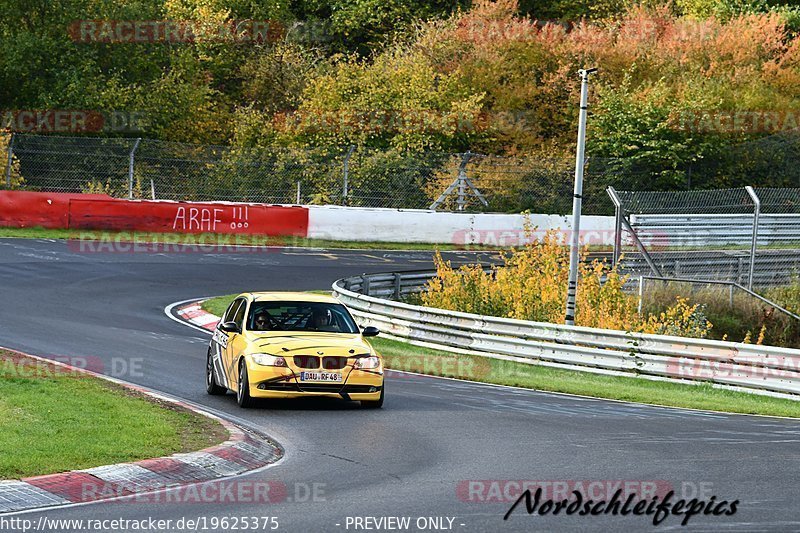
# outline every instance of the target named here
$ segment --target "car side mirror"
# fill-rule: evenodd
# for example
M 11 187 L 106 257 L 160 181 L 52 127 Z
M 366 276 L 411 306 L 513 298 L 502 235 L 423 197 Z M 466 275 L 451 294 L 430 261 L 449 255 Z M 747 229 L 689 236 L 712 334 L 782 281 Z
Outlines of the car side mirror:
M 371 326 L 367 326 L 369 327 L 364 328 L 361 333 L 363 337 L 372 337 L 377 336 L 380 332 L 378 328 Z
M 238 325 L 235 321 L 224 322 L 220 327 L 220 329 L 225 332 L 232 333 L 240 333 L 240 331 Z

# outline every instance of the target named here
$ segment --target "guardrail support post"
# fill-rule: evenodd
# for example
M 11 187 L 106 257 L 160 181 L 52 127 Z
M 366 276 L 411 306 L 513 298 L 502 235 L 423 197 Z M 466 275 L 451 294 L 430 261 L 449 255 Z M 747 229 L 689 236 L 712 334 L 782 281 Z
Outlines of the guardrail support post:
M 370 290 L 370 278 L 368 275 L 364 274 L 362 276 L 362 281 L 361 290 L 362 294 L 369 296 Z
M 11 178 L 13 159 L 13 147 L 15 139 L 15 135 L 12 131 L 8 146 L 7 162 L 6 175 L 6 185 L 9 190 L 11 187 Z
M 133 199 L 134 170 L 134 163 L 135 153 L 142 139 L 141 138 L 137 138 L 131 151 L 129 156 L 129 160 L 128 185 L 129 191 L 128 198 Z
M 402 277 L 400 273 L 394 273 L 394 300 L 400 300 L 401 294 L 401 281 Z
M 748 284 L 748 289 L 752 290 L 753 286 L 755 265 L 757 242 L 761 204 L 760 200 L 752 186 L 746 186 L 745 188 L 754 203 L 753 226 L 750 261 Z

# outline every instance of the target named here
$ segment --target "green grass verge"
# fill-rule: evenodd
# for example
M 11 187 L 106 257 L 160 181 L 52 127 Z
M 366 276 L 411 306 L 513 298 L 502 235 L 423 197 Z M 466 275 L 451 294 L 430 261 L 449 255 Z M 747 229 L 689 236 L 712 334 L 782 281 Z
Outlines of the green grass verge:
M 222 316 L 230 303 L 236 295 L 226 295 L 209 299 L 203 302 L 202 309 L 217 316 Z
M 710 410 L 737 413 L 793 417 L 800 417 L 800 401 L 772 397 L 714 388 L 709 384 L 694 385 L 650 380 L 636 377 L 612 376 L 567 370 L 470 355 L 456 354 L 444 351 L 415 346 L 409 343 L 378 337 L 370 341 L 383 356 L 388 368 L 397 370 L 547 391 L 667 406 Z M 221 315 L 235 295 L 226 295 L 207 300 L 202 306 L 208 312 Z
M 104 380 L 77 373 L 10 352 L 0 350 L 0 451 L 0 479 L 11 479 L 163 456 L 178 452 L 193 451 L 218 444 L 227 438 L 227 432 L 221 424 L 209 418 L 163 403 Z
M 246 245 L 345 249 L 404 250 L 426 251 L 439 250 L 443 251 L 460 250 L 483 251 L 496 251 L 502 248 L 479 245 L 420 243 L 365 242 L 359 241 L 339 241 L 286 236 L 275 237 L 254 235 L 250 236 L 244 235 L 227 240 L 220 234 L 201 234 L 138 232 L 123 232 L 99 230 L 91 230 L 81 231 L 61 229 L 47 229 L 39 227 L 29 228 L 18 228 L 0 227 L 0 238 L 80 239 L 98 239 L 111 242 L 168 243 L 210 245 L 215 244 L 217 237 L 220 244 L 231 245 Z
M 709 384 L 693 385 L 650 380 L 634 377 L 611 376 L 559 369 L 484 357 L 458 354 L 416 346 L 403 342 L 378 337 L 370 341 L 384 357 L 389 368 L 394 369 L 495 384 L 521 387 L 530 389 L 668 406 L 750 414 L 795 417 L 800 417 L 800 401 L 770 397 L 714 388 Z

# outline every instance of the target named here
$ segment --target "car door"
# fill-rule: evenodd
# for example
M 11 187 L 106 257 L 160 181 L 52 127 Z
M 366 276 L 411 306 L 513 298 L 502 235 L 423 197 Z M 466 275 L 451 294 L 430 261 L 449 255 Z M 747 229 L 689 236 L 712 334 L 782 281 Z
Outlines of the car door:
M 235 375 L 231 374 L 230 364 L 231 356 L 231 344 L 236 334 L 231 332 L 225 332 L 218 328 L 215 332 L 214 337 L 218 341 L 220 353 L 220 369 L 224 377 L 226 387 L 233 390 L 235 385 Z M 229 322 L 235 321 L 236 315 L 244 304 L 244 298 L 237 298 L 231 304 L 223 316 L 220 325 Z
M 239 356 L 244 350 L 246 346 L 246 342 L 242 333 L 244 329 L 244 325 L 248 304 L 247 300 L 242 298 L 240 304 L 234 312 L 231 320 L 237 324 L 239 332 L 232 332 L 228 333 L 228 340 L 226 352 L 226 368 L 232 387 L 234 390 L 238 379 L 238 360 Z
M 222 324 L 232 320 L 241 303 L 241 299 L 237 298 L 230 304 L 217 325 L 213 333 L 210 348 L 212 353 L 212 357 L 218 384 L 227 388 L 231 388 L 227 365 L 228 357 L 227 353 L 230 335 L 221 329 Z

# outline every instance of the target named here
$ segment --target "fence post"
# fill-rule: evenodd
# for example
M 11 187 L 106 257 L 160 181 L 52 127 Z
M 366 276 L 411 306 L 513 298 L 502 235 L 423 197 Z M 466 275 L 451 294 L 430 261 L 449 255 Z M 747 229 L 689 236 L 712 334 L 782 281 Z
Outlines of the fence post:
M 629 233 L 637 248 L 647 263 L 651 270 L 652 274 L 659 277 L 663 277 L 661 272 L 644 246 L 628 220 L 625 212 L 621 210 L 621 214 L 620 221 L 624 228 Z M 609 186 L 606 190 L 615 206 L 622 209 L 622 204 L 614 188 Z
M 343 172 L 342 205 L 346 206 L 348 202 L 349 186 L 349 160 L 355 149 L 355 145 L 350 145 L 349 149 L 344 159 Z
M 6 170 L 6 184 L 8 189 L 12 188 L 11 187 L 11 176 L 13 160 L 13 146 L 15 139 L 15 133 L 12 132 L 8 147 L 7 167 Z
M 457 211 L 464 211 L 466 204 L 466 183 L 465 181 L 467 177 L 466 168 L 470 160 L 472 153 L 468 150 L 464 155 L 459 170 L 458 179 L 459 177 L 457 199 Z
M 737 268 L 736 279 L 736 283 L 742 284 L 743 269 L 743 257 L 738 257 Z
M 622 234 L 622 220 L 621 205 L 615 205 L 615 227 L 614 244 L 612 260 L 612 266 L 615 267 L 618 265 L 621 254 Z
M 748 284 L 748 289 L 752 291 L 753 286 L 755 265 L 757 242 L 761 204 L 760 200 L 752 186 L 746 186 L 745 188 L 754 203 L 753 225 L 750 260 Z
M 445 200 L 451 193 L 457 189 L 457 211 L 463 211 L 466 203 L 466 198 L 467 186 L 472 191 L 485 206 L 488 206 L 488 202 L 482 194 L 473 186 L 466 173 L 466 167 L 473 154 L 469 149 L 466 153 L 462 154 L 462 159 L 459 168 L 457 177 L 437 199 L 431 205 L 429 209 L 435 211 Z
M 135 153 L 141 141 L 141 138 L 137 138 L 131 151 L 129 157 L 129 174 L 128 179 L 129 191 L 128 198 L 131 199 L 133 198 L 134 166 L 134 161 Z
M 644 278 L 643 276 L 639 276 L 638 299 L 638 314 L 640 314 L 641 315 L 643 307 L 643 294 Z
M 296 205 L 301 205 L 301 181 L 297 180 L 296 197 Z

